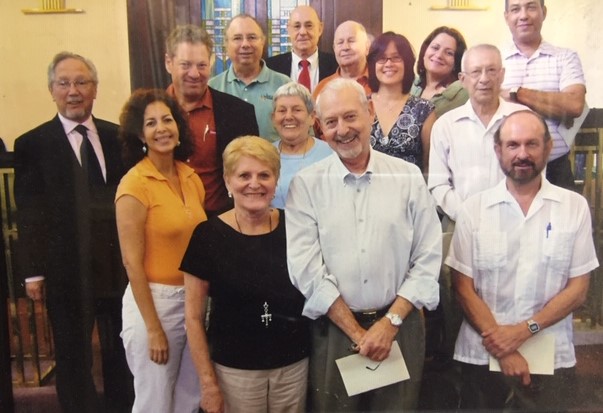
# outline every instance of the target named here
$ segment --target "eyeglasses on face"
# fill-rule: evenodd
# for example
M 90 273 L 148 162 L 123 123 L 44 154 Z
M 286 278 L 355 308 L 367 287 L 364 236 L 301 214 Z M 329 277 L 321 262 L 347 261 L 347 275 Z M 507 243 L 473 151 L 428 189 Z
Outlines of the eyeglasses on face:
M 399 56 L 386 57 L 384 56 L 376 60 L 376 63 L 381 64 L 386 64 L 388 60 L 392 62 L 393 63 L 399 63 L 403 61 L 403 60 L 402 56 L 397 55 Z
M 227 39 L 231 42 L 236 43 L 241 43 L 245 40 L 250 43 L 254 43 L 258 42 L 261 38 L 260 36 L 253 34 L 252 34 L 244 36 L 242 35 L 235 35 Z
M 67 90 L 71 88 L 71 86 L 75 87 L 78 90 L 83 90 L 89 87 L 89 86 L 95 82 L 91 80 L 78 79 L 73 81 L 63 79 L 59 79 L 61 80 L 54 81 L 54 85 L 58 88 L 62 90 Z
M 480 78 L 484 73 L 487 78 L 492 78 L 498 75 L 501 69 L 499 68 L 489 67 L 491 68 L 475 69 L 469 72 L 462 72 L 471 78 L 472 79 L 476 80 Z

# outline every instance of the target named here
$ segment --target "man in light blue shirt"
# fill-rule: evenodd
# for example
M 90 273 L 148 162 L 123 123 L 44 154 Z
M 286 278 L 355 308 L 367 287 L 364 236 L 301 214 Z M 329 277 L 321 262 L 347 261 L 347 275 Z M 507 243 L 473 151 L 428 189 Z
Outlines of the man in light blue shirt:
M 374 112 L 362 86 L 350 79 L 335 79 L 325 86 L 318 98 L 316 109 L 327 142 L 336 153 L 300 171 L 292 180 L 286 206 L 286 215 L 289 271 L 293 284 L 307 297 L 303 313 L 313 320 L 313 355 L 310 362 L 310 386 L 313 390 L 307 404 L 310 411 L 363 411 L 382 410 L 395 411 L 416 409 L 424 357 L 424 327 L 419 310 L 424 307 L 434 309 L 438 303 L 438 277 L 441 259 L 441 231 L 434 204 L 419 169 L 410 163 L 372 150 L 369 143 L 371 126 Z M 335 366 L 335 360 L 349 354 L 350 347 L 377 363 L 387 358 L 394 340 L 399 344 L 410 374 L 409 380 L 350 397 Z
M 272 124 L 271 118 L 273 94 L 279 86 L 292 81 L 289 77 L 269 69 L 262 58 L 266 38 L 259 23 L 251 16 L 246 14 L 241 14 L 233 18 L 228 24 L 225 30 L 226 47 L 228 56 L 232 63 L 229 69 L 209 80 L 209 86 L 215 89 L 238 97 L 254 105 L 256 118 L 259 128 L 260 136 L 272 142 L 278 139 L 278 135 Z

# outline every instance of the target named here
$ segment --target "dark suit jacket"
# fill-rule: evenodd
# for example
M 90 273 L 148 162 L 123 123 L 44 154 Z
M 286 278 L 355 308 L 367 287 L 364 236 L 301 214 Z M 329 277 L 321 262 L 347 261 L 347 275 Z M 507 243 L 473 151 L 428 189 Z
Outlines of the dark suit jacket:
M 214 119 L 216 126 L 216 135 L 218 139 L 218 154 L 220 158 L 227 144 L 237 137 L 245 135 L 259 135 L 259 129 L 255 115 L 255 111 L 253 105 L 235 96 L 210 88 L 213 104 Z
M 266 63 L 269 68 L 287 76 L 291 76 L 292 52 L 289 52 L 267 58 Z M 319 67 L 319 81 L 333 74 L 338 69 L 338 64 L 333 54 L 319 51 L 318 59 Z
M 15 141 L 15 182 L 14 191 L 18 214 L 19 249 L 19 276 L 45 275 L 48 300 L 59 299 L 65 294 L 87 294 L 93 291 L 98 296 L 120 294 L 125 283 L 119 252 L 114 214 L 114 197 L 117 186 L 124 172 L 117 135 L 117 125 L 100 119 L 94 119 L 100 139 L 106 164 L 106 185 L 90 189 L 83 179 L 82 169 L 66 136 L 58 116 L 24 134 Z

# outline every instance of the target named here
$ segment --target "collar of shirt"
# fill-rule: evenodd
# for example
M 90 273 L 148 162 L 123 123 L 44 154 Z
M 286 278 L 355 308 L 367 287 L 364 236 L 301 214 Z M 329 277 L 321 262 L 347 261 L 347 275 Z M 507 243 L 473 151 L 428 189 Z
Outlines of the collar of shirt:
M 303 59 L 297 55 L 293 52 L 291 52 L 292 58 L 292 68 L 291 75 L 292 73 L 292 78 L 297 79 L 302 69 L 300 64 Z M 318 69 L 318 48 L 315 52 L 306 59 L 310 65 L 309 69 L 312 74 L 313 71 Z
M 58 115 L 65 132 L 65 134 L 69 136 L 80 123 L 74 121 L 66 118 L 59 113 Z M 99 136 L 95 125 L 93 121 L 93 117 L 89 116 L 87 120 L 81 123 L 83 125 L 87 128 L 89 132 L 93 132 L 94 135 Z M 80 137 L 79 133 L 77 133 Z
M 335 159 L 335 170 L 336 174 L 345 186 L 353 183 L 359 181 L 365 181 L 370 184 L 372 176 L 374 172 L 374 152 L 371 147 L 369 161 L 366 169 L 362 174 L 358 174 L 350 172 L 339 157 L 337 153 L 335 153 L 332 155 Z
M 508 191 L 505 178 L 500 182 L 490 191 L 486 191 L 483 198 L 484 206 L 488 208 L 501 203 L 510 203 L 515 202 L 513 195 Z M 561 202 L 559 195 L 554 189 L 552 184 L 545 178 L 544 174 L 542 174 L 542 180 L 541 187 L 535 196 L 533 202 L 534 203 L 545 199 L 557 202 Z
M 535 52 L 532 57 L 542 55 L 550 55 L 554 54 L 555 47 L 551 44 L 543 40 L 542 40 L 538 48 Z M 518 48 L 514 42 L 511 42 L 505 49 L 502 53 L 503 60 L 505 60 L 516 55 L 525 56 Z
M 254 83 L 265 83 L 269 81 L 269 69 L 263 59 L 260 61 L 261 69 L 257 77 L 251 82 L 248 84 L 250 85 Z M 226 74 L 226 81 L 230 83 L 235 82 L 233 81 L 241 82 L 235 72 L 232 63 Z
M 454 123 L 463 119 L 469 119 L 475 122 L 481 122 L 478 117 L 474 110 L 470 98 L 467 102 L 458 108 L 451 111 L 453 118 Z M 490 124 L 506 115 L 507 113 L 506 107 L 508 106 L 508 102 L 507 102 L 499 96 L 499 105 L 497 109 L 490 122 Z
M 144 176 L 155 179 L 161 181 L 167 181 L 167 178 L 160 173 L 152 162 L 147 155 L 138 163 L 140 173 Z M 181 180 L 181 187 L 183 184 L 183 178 L 187 178 L 191 175 L 195 173 L 194 170 L 183 163 L 177 160 L 175 163 L 176 170 L 178 175 Z
M 189 111 L 189 113 L 195 110 L 199 109 L 206 108 L 213 111 L 213 101 L 210 89 L 208 85 L 205 92 L 200 100 L 195 103 L 192 110 Z M 166 93 L 173 98 L 176 99 L 175 90 L 173 83 L 168 86 Z

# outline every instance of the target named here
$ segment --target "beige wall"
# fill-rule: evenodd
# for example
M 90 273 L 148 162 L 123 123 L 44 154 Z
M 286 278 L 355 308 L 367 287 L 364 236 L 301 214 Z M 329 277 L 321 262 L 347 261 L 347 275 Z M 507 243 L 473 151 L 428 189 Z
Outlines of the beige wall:
M 384 17 L 383 21 L 384 31 L 392 30 L 405 35 L 414 46 L 417 54 L 424 38 L 435 28 L 442 25 L 455 27 L 462 32 L 469 46 L 481 43 L 491 43 L 500 47 L 511 41 L 510 32 L 504 20 L 504 0 L 473 0 L 473 4 L 488 6 L 488 11 L 429 11 L 430 5 L 446 5 L 446 0 L 383 0 Z M 603 73 L 603 47 L 600 40 L 602 36 L 599 26 L 603 19 L 603 2 L 599 0 L 545 0 L 548 14 L 543 27 L 543 35 L 546 40 L 556 45 L 571 48 L 579 53 L 585 73 L 587 86 L 587 102 L 590 107 L 603 107 L 603 91 L 600 86 Z
M 84 8 L 85 14 L 49 15 L 23 15 L 21 8 L 38 7 L 38 0 L 0 0 L 0 54 L 3 58 L 0 68 L 0 135 L 11 150 L 15 137 L 54 116 L 56 111 L 46 86 L 46 68 L 54 53 L 63 50 L 70 50 L 91 58 L 97 66 L 100 78 L 100 85 L 94 112 L 96 116 L 117 122 L 121 107 L 130 93 L 128 52 L 126 0 L 67 0 L 67 7 Z M 428 6 L 445 4 L 446 0 L 383 0 L 384 12 L 384 30 L 394 30 L 407 36 L 416 49 L 431 30 L 440 25 L 451 25 L 462 31 L 470 45 L 485 42 L 501 45 L 509 41 L 510 35 L 503 18 L 504 0 L 474 0 L 475 3 L 489 5 L 488 11 L 430 11 Z M 543 31 L 546 39 L 555 44 L 569 47 L 579 51 L 585 70 L 588 90 L 587 101 L 591 107 L 603 107 L 603 90 L 595 86 L 603 75 L 603 54 L 598 26 L 603 19 L 603 3 L 599 0 L 546 0 L 549 12 Z
M 64 50 L 73 51 L 91 59 L 97 67 L 100 83 L 93 113 L 98 117 L 117 122 L 120 109 L 130 93 L 126 0 L 67 0 L 67 7 L 82 8 L 86 12 L 81 14 L 24 15 L 21 8 L 39 8 L 39 0 L 0 0 L 0 54 L 2 62 L 0 69 L 0 134 L 11 151 L 15 137 L 56 115 L 56 108 L 47 88 L 46 68 L 55 53 Z

